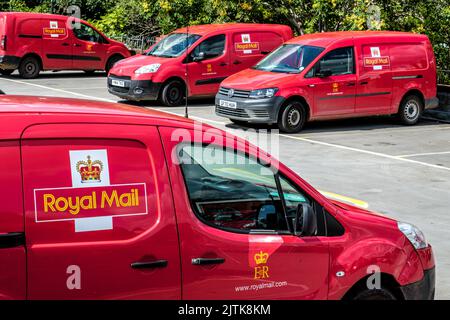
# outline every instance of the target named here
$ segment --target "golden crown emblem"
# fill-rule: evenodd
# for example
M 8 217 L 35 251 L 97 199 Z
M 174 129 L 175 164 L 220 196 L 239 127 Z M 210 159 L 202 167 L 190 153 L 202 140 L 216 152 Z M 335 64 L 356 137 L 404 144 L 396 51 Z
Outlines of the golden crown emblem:
M 254 257 L 254 259 L 257 265 L 264 264 L 266 264 L 269 257 L 269 254 L 261 251 L 260 252 L 255 254 Z
M 91 156 L 87 155 L 87 161 L 78 161 L 76 164 L 76 169 L 79 174 L 80 172 L 81 178 L 81 182 L 83 183 L 96 182 L 101 182 L 101 173 L 103 169 L 103 164 L 100 160 L 96 160 L 92 161 Z

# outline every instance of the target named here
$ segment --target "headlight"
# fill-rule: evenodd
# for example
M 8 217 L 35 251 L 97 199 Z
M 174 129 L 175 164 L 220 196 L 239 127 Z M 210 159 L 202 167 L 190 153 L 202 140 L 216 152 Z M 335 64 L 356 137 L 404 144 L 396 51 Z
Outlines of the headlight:
M 414 247 L 416 249 L 421 249 L 425 248 L 429 245 L 428 244 L 422 231 L 413 225 L 406 223 L 402 222 L 398 222 L 398 227 L 401 232 L 405 235 Z
M 152 64 L 144 66 L 143 66 L 139 68 L 135 71 L 135 74 L 142 74 L 153 73 L 157 72 L 161 65 L 162 64 Z
M 265 89 L 259 89 L 251 91 L 249 97 L 252 98 L 258 99 L 261 98 L 269 98 L 274 96 L 278 90 L 278 88 L 267 88 Z

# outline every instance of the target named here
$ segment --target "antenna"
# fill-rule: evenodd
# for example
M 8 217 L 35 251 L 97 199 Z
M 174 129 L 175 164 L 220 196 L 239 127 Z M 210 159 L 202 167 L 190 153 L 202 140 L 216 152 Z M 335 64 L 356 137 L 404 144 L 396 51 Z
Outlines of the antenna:
M 186 51 L 185 76 L 186 80 L 185 91 L 185 118 L 189 118 L 188 107 L 188 71 L 189 57 L 188 53 L 189 45 L 189 23 L 190 25 L 189 21 L 186 30 Z

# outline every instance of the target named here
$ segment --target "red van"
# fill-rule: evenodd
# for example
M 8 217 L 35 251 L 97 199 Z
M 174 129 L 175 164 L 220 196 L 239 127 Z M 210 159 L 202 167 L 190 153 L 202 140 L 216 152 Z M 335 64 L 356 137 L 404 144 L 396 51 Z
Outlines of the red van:
M 116 62 L 131 55 L 129 51 L 124 44 L 110 39 L 86 22 L 72 17 L 57 15 L 34 13 L 12 12 L 0 12 L 0 73 L 4 75 L 10 75 L 16 68 L 24 79 L 37 78 L 41 70 L 83 70 L 89 73 L 99 70 L 109 70 Z
M 220 82 L 229 76 L 241 70 L 251 67 L 274 49 L 293 37 L 292 30 L 287 26 L 282 25 L 233 23 L 229 24 L 199 25 L 176 30 L 151 47 L 146 53 L 122 61 L 111 70 L 108 79 L 108 86 L 109 92 L 126 100 L 155 100 L 160 99 L 162 103 L 168 106 L 176 106 L 181 104 L 186 94 L 186 85 L 189 97 L 198 97 L 213 96 L 217 93 Z
M 424 109 L 438 107 L 436 64 L 430 40 L 424 35 L 395 32 L 335 32 L 313 34 L 297 37 L 287 42 L 255 66 L 234 75 L 222 82 L 220 90 L 216 97 L 216 113 L 242 125 L 248 122 L 276 123 L 283 132 L 299 132 L 307 121 L 345 118 L 378 115 L 397 115 L 403 124 L 410 125 L 417 123 Z
M 218 129 L 165 113 L 117 104 L 69 99 L 2 95 L 0 99 L 0 157 L 4 168 L 0 180 L 0 298 L 9 299 L 433 299 L 435 283 L 435 265 L 432 249 L 419 229 L 407 223 L 326 198 L 291 170 L 254 146 Z

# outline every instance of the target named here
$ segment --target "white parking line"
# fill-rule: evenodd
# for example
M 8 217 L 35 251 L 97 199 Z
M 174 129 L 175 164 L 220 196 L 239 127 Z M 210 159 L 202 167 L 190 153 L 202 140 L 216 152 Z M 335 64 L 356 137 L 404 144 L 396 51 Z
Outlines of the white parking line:
M 350 151 L 361 153 L 393 160 L 400 161 L 432 168 L 441 170 L 450 171 L 450 167 L 441 166 L 405 158 L 406 157 L 395 156 L 367 150 L 344 146 L 343 145 L 328 143 L 316 140 L 283 134 L 279 134 L 280 137 L 302 141 L 334 148 Z M 49 89 L 54 91 L 77 96 L 82 97 L 87 99 L 91 99 L 109 102 L 117 103 L 117 101 L 82 94 L 74 92 L 50 87 L 26 82 L 18 80 L 8 79 L 4 78 L 0 78 L 0 80 L 8 81 L 16 83 L 38 87 L 44 89 Z M 222 126 L 228 124 L 225 122 L 211 120 L 200 117 L 194 116 L 190 116 L 190 118 L 196 120 L 204 122 L 214 123 Z M 171 114 L 180 115 L 173 112 L 167 111 L 163 109 L 157 109 L 157 110 Z
M 400 158 L 417 157 L 422 156 L 435 155 L 439 155 L 450 154 L 450 151 L 446 151 L 442 152 L 438 152 L 422 153 L 412 154 L 402 155 L 396 156 Z

